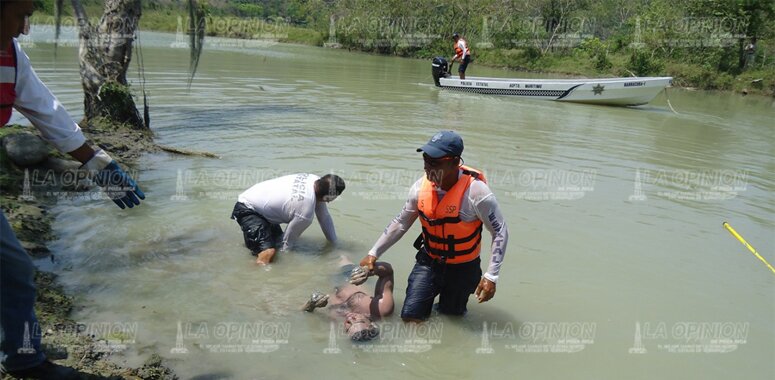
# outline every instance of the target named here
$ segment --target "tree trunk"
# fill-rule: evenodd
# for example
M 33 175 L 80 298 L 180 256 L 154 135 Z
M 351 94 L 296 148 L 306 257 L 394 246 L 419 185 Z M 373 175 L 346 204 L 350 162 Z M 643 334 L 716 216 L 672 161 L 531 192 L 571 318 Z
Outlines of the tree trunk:
M 141 12 L 141 0 L 106 0 L 103 14 L 97 27 L 91 25 L 79 0 L 71 0 L 79 21 L 79 37 L 80 43 L 79 52 L 80 70 L 84 92 L 84 110 L 87 121 L 99 118 L 104 118 L 111 122 L 125 124 L 137 129 L 147 129 L 148 127 L 140 115 L 130 92 L 126 77 L 131 58 L 133 41 Z

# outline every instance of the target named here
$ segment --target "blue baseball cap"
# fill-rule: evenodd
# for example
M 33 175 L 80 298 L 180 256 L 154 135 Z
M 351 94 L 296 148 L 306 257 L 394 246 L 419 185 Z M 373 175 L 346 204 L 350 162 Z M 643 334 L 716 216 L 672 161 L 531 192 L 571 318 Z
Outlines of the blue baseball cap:
M 423 152 L 432 158 L 440 158 L 446 156 L 461 156 L 464 148 L 462 137 L 454 131 L 441 131 L 436 134 L 423 146 L 417 149 L 417 152 Z

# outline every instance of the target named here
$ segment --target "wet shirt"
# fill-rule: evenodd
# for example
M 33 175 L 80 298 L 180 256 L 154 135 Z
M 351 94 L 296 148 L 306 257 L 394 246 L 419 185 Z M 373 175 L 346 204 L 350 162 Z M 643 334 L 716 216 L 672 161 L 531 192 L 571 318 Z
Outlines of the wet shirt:
M 312 224 L 312 220 L 316 216 L 324 234 L 329 241 L 333 242 L 337 239 L 332 219 L 327 209 L 326 203 L 316 201 L 314 189 L 314 182 L 320 178 L 314 174 L 301 173 L 284 176 L 258 183 L 239 195 L 238 201 L 255 210 L 270 222 L 276 224 L 288 223 L 283 236 L 283 243 L 282 250 L 290 249 L 304 230 Z
M 504 219 L 494 195 L 488 186 L 483 181 L 473 181 L 464 194 L 459 214 L 460 219 L 469 223 L 477 219 L 482 221 L 484 226 L 490 233 L 492 237 L 491 246 L 491 255 L 487 271 L 483 276 L 496 283 L 504 256 L 508 240 L 508 230 Z M 399 240 L 408 231 L 419 215 L 417 205 L 419 192 L 422 186 L 423 178 L 420 178 L 410 189 L 408 198 L 401 212 L 391 222 L 369 252 L 369 255 L 378 257 Z M 434 185 L 434 188 L 440 200 L 447 193 Z

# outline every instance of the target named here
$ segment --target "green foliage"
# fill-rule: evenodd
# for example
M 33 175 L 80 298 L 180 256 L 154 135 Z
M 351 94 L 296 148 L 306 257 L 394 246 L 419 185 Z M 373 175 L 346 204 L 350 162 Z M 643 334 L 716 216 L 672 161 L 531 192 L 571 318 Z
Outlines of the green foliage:
M 259 5 L 247 3 L 240 4 L 236 4 L 234 7 L 237 16 L 244 17 L 260 17 L 264 15 L 264 8 Z
M 565 73 L 590 76 L 631 75 L 674 75 L 677 84 L 706 88 L 738 89 L 743 71 L 743 47 L 753 35 L 759 39 L 755 70 L 769 71 L 775 63 L 775 0 L 757 0 L 460 0 L 220 0 L 207 2 L 209 18 L 247 18 L 266 21 L 282 19 L 285 25 L 280 41 L 321 46 L 332 37 L 345 48 L 377 53 L 422 58 L 451 55 L 453 50 L 449 36 L 456 31 L 468 40 L 476 58 L 475 64 L 525 70 Z M 182 16 L 184 28 L 187 24 L 187 1 L 173 0 L 143 1 L 142 29 L 175 32 L 178 18 Z M 207 35 L 257 39 L 254 33 L 244 33 L 226 28 L 213 28 L 208 25 Z M 34 0 L 42 13 L 53 12 L 53 0 Z M 103 6 L 100 0 L 81 0 L 90 12 Z M 329 35 L 332 15 L 334 36 Z M 489 42 L 489 48 L 480 47 L 480 42 Z M 764 92 L 772 86 L 764 83 Z
M 98 95 L 100 99 L 101 108 L 100 110 L 101 116 L 118 122 L 126 120 L 131 120 L 133 115 L 130 113 L 135 112 L 134 102 L 128 85 L 124 85 L 117 82 L 107 82 L 100 86 Z
M 583 41 L 577 49 L 587 55 L 594 63 L 594 67 L 599 71 L 605 71 L 610 69 L 613 64 L 608 58 L 608 45 L 604 43 L 598 38 L 593 38 Z
M 53 14 L 55 10 L 54 0 L 34 0 L 34 8 L 36 12 L 41 12 L 47 14 Z
M 323 34 L 317 31 L 311 29 L 295 27 L 286 27 L 287 35 L 284 37 L 280 38 L 280 42 L 301 44 L 317 46 L 322 46 L 325 41 Z
M 634 49 L 630 55 L 630 59 L 627 65 L 627 69 L 628 69 L 638 76 L 647 76 L 656 74 L 657 75 L 661 72 L 663 65 L 652 53 L 647 51 L 644 49 Z

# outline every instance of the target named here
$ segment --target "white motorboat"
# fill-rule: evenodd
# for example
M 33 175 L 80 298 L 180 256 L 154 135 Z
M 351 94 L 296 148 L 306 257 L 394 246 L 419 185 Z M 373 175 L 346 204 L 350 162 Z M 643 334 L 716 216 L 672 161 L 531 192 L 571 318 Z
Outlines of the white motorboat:
M 441 57 L 435 57 L 432 64 L 432 70 L 434 81 L 437 86 L 445 89 L 484 94 L 503 95 L 540 99 L 595 104 L 622 106 L 632 106 L 645 104 L 649 102 L 661 91 L 672 84 L 672 77 L 633 77 L 582 79 L 520 79 L 477 77 L 468 77 L 462 80 L 448 72 L 448 65 L 445 59 Z

